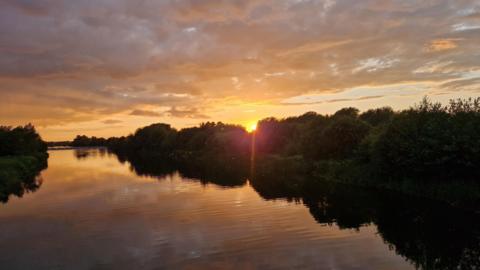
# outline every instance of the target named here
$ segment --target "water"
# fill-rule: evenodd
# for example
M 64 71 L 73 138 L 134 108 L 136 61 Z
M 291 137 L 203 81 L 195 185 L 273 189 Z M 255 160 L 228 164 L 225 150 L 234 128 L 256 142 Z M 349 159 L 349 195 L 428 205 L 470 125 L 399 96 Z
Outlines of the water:
M 283 189 L 273 190 L 271 183 L 237 182 L 230 184 L 215 184 L 208 181 L 189 178 L 175 171 L 153 176 L 133 170 L 128 162 L 121 164 L 115 156 L 96 150 L 82 151 L 60 150 L 50 152 L 49 166 L 41 175 L 41 186 L 34 192 L 29 192 L 20 197 L 11 196 L 8 202 L 0 206 L 0 269 L 415 269 L 415 267 L 427 269 L 474 269 L 480 265 L 480 229 L 477 215 L 459 211 L 434 202 L 427 202 L 401 196 L 387 195 L 339 186 L 328 186 L 300 195 L 290 194 Z

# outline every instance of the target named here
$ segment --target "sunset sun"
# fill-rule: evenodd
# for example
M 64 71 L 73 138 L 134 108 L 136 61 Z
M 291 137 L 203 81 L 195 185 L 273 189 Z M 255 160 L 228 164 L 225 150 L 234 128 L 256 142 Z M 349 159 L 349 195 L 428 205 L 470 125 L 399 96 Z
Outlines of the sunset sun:
M 257 127 L 257 122 L 253 122 L 255 123 L 250 123 L 246 128 L 249 133 L 251 133 L 255 131 L 256 131 Z

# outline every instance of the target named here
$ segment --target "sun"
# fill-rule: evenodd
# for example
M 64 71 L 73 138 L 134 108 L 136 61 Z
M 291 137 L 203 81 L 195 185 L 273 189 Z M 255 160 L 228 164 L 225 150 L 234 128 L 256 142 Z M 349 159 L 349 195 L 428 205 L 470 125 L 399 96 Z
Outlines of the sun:
M 250 124 L 246 127 L 246 128 L 249 133 L 251 133 L 255 131 L 256 131 L 257 127 L 257 122 L 255 122 Z

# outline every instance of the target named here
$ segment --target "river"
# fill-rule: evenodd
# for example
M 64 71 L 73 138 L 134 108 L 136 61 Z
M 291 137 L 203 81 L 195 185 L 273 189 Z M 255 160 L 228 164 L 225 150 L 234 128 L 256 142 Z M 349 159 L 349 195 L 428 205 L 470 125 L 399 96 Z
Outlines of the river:
M 271 189 L 269 184 L 247 181 L 230 184 L 200 180 L 175 171 L 155 175 L 140 173 L 127 162 L 120 162 L 116 156 L 97 149 L 83 150 L 68 149 L 50 151 L 49 166 L 38 178 L 39 187 L 18 197 L 12 195 L 6 203 L 0 205 L 0 269 L 416 269 L 474 269 L 480 265 L 480 231 L 478 215 L 450 208 L 439 203 L 401 196 L 387 195 L 358 189 L 329 186 L 311 195 L 297 195 Z

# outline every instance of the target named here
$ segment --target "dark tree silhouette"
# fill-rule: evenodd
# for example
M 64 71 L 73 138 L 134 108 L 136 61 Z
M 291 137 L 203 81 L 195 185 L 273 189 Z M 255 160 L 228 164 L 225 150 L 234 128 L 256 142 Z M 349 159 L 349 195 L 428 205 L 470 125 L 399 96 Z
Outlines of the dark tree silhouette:
M 74 145 L 105 145 L 112 151 L 132 160 L 148 158 L 157 162 L 173 162 L 193 172 L 200 171 L 213 175 L 217 173 L 256 167 L 263 168 L 267 171 L 298 170 L 298 174 L 306 174 L 313 178 L 331 181 L 376 186 L 380 188 L 395 189 L 410 193 L 444 199 L 451 202 L 467 201 L 474 206 L 480 199 L 480 127 L 480 99 L 452 100 L 448 106 L 430 102 L 426 97 L 421 103 L 409 109 L 397 112 L 388 107 L 368 110 L 360 114 L 358 109 L 350 107 L 341 109 L 332 115 L 320 115 L 314 112 L 309 112 L 297 117 L 291 117 L 283 119 L 267 118 L 260 121 L 254 134 L 250 134 L 239 126 L 208 122 L 197 127 L 187 128 L 178 131 L 165 124 L 155 124 L 139 129 L 133 134 L 126 137 L 101 139 L 78 136 L 74 141 Z M 255 166 L 249 166 L 250 158 L 255 153 Z M 297 179 L 290 179 L 293 185 Z
M 13 128 L 11 127 L 0 126 L 0 201 L 7 202 L 11 194 L 18 196 L 22 196 L 26 191 L 34 191 L 40 186 L 41 182 L 36 177 L 42 169 L 46 168 L 48 155 L 46 152 L 47 146 L 36 131 L 33 125 L 30 124 Z

